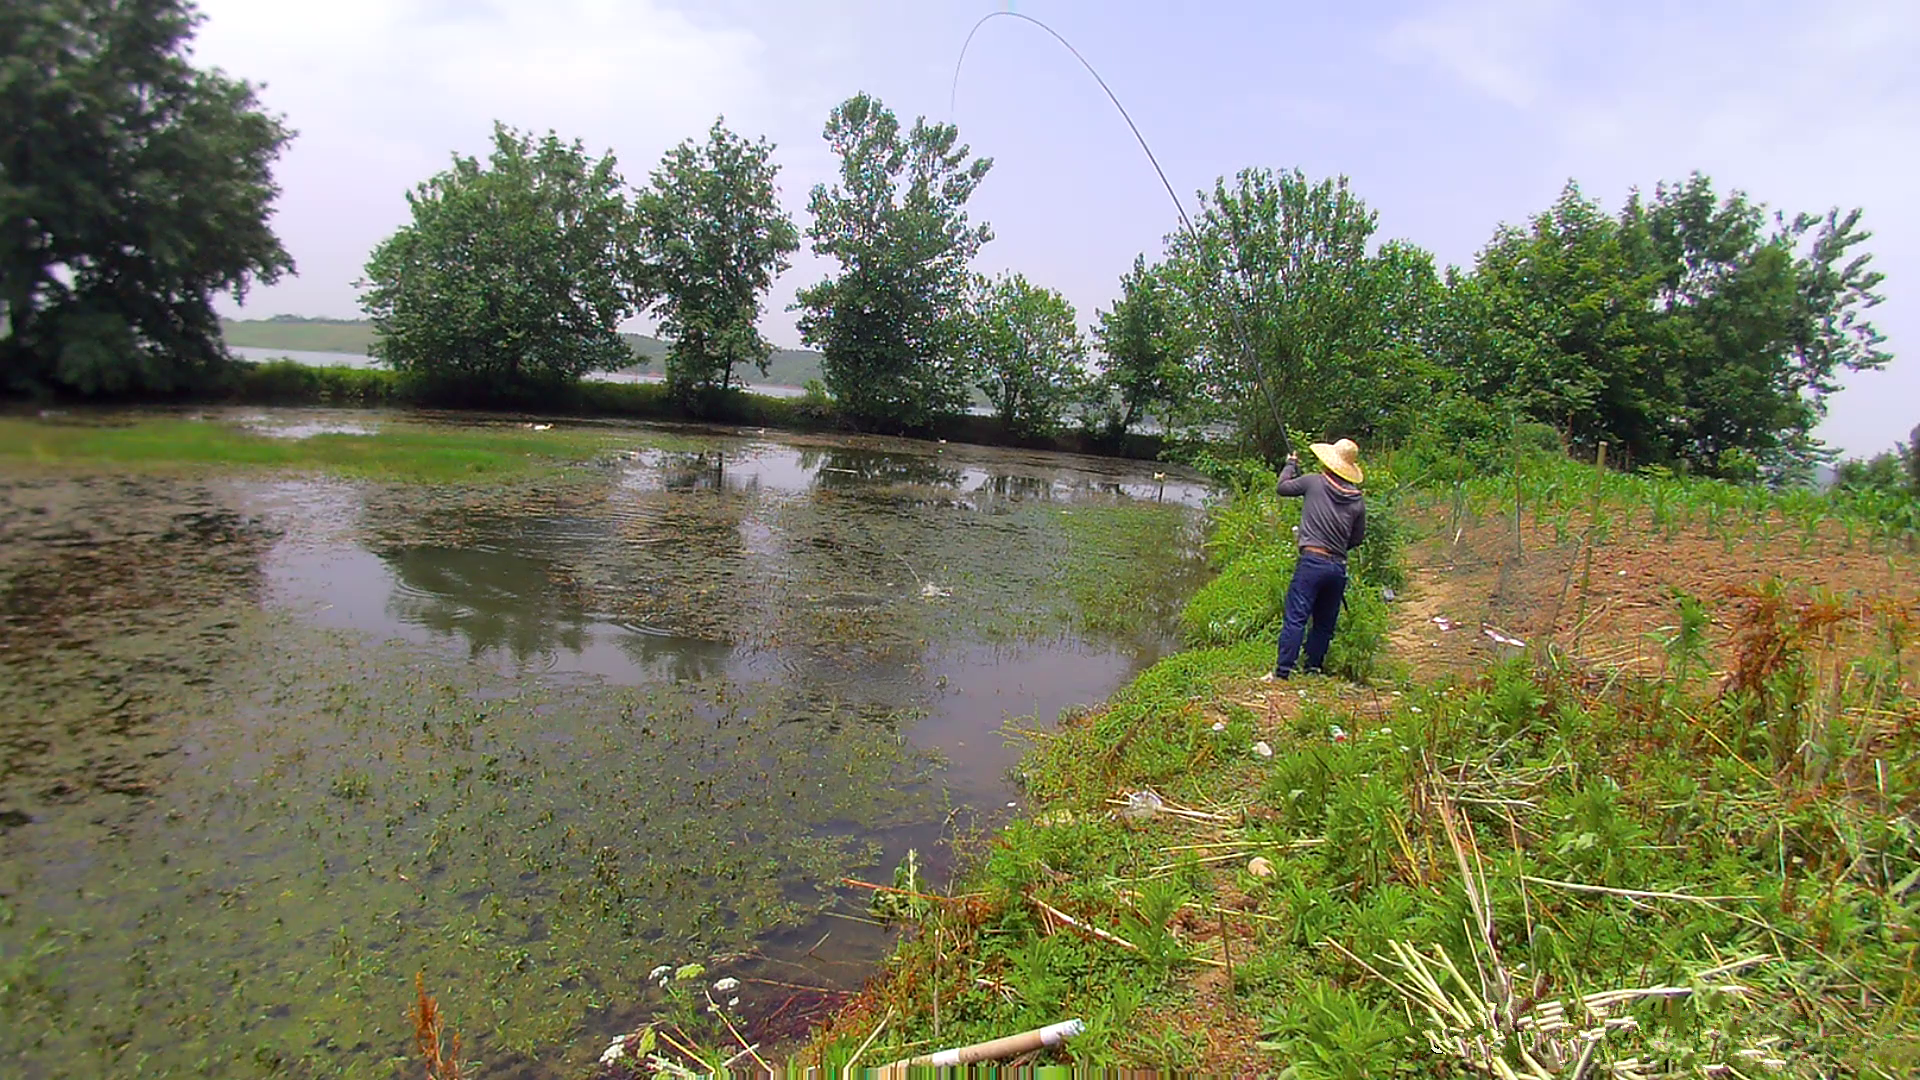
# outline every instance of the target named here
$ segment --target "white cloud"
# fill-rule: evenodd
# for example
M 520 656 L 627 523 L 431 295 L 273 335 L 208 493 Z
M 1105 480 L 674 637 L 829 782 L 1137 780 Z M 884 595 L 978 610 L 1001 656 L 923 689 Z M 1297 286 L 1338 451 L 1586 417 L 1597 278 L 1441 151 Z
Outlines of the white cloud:
M 275 171 L 283 191 L 274 225 L 299 266 L 299 277 L 251 294 L 250 311 L 352 315 L 349 289 L 371 247 L 405 219 L 404 191 L 446 165 L 451 153 L 484 153 L 494 119 L 525 129 L 582 139 L 592 154 L 614 149 L 629 182 L 641 182 L 666 147 L 703 132 L 722 111 L 737 125 L 781 104 L 763 76 L 766 45 L 751 32 L 706 26 L 650 0 L 501 0 L 491 5 L 343 0 L 322 4 L 285 4 L 243 0 L 206 0 L 195 60 L 266 85 L 262 99 L 300 132 Z
M 420 133 L 425 119 L 466 121 L 482 128 L 495 117 L 527 127 L 569 123 L 585 136 L 655 132 L 660 137 L 706 126 L 718 109 L 755 102 L 767 94 L 759 72 L 764 43 L 744 30 L 699 27 L 685 15 L 647 0 L 513 0 L 465 6 L 349 0 L 325 4 L 265 4 L 252 0 L 214 0 L 205 6 L 210 19 L 199 35 L 199 56 L 243 76 L 268 78 L 273 95 L 283 94 L 301 104 L 301 117 L 380 119 L 387 128 Z

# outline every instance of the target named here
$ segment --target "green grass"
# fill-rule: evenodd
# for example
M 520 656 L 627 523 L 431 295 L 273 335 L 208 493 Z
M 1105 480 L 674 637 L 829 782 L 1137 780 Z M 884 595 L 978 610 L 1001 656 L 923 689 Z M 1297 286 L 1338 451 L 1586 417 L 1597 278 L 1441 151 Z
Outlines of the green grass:
M 434 395 L 395 371 L 337 366 L 312 366 L 282 360 L 240 364 L 223 398 L 236 403 L 279 406 L 306 405 L 410 405 L 446 407 L 519 408 L 546 414 L 611 417 L 647 420 L 695 420 L 805 430 L 833 428 L 838 422 L 827 402 L 807 398 L 782 398 L 734 389 L 711 393 L 689 403 L 673 399 L 664 384 L 585 381 L 547 391 L 526 400 L 451 401 Z
M 892 1018 L 862 1059 L 867 1065 L 1080 1016 L 1089 1032 L 1042 1058 L 1094 1069 L 1121 1065 L 1266 1071 L 1300 1078 L 1471 1075 L 1455 1056 L 1435 1048 L 1406 963 L 1451 962 L 1434 985 L 1449 998 L 1526 1012 L 1556 1002 L 1583 1028 L 1582 996 L 1666 985 L 1691 992 L 1615 1006 L 1638 1025 L 1605 1034 L 1599 1060 L 1650 1059 L 1649 1075 L 1707 1075 L 1703 1066 L 1731 1064 L 1739 1075 L 1896 1077 L 1920 1062 L 1920 826 L 1920 709 L 1899 682 L 1912 616 L 1778 585 L 1746 606 L 1723 603 L 1710 616 L 1749 642 L 1747 677 L 1726 690 L 1692 658 L 1676 655 L 1673 679 L 1593 678 L 1549 656 L 1519 659 L 1467 679 L 1359 695 L 1331 680 L 1295 680 L 1276 710 L 1251 680 L 1271 661 L 1270 636 L 1235 633 L 1156 663 L 1103 707 L 1038 732 L 1020 769 L 1033 809 L 977 849 L 951 892 L 965 901 L 922 906 L 877 986 L 820 1035 L 800 1063 L 839 1067 L 886 1013 Z M 1213 550 L 1227 571 L 1189 607 L 1189 627 L 1207 622 L 1207 611 L 1268 608 L 1279 571 L 1235 574 L 1261 559 L 1272 509 L 1245 495 L 1217 512 Z M 1142 788 L 1219 818 L 1125 817 L 1109 800 Z M 1036 899 L 1137 945 L 1134 949 L 1044 924 Z M 1441 1032 L 1440 1046 L 1479 1037 L 1517 1067 L 1521 1037 L 1470 1030 Z M 1204 1031 L 1219 1031 L 1255 1061 L 1205 1059 Z M 1220 973 L 1224 927 L 1233 966 L 1231 997 L 1200 987 Z M 1486 899 L 1476 907 L 1460 869 L 1465 862 Z M 1499 955 L 1469 926 L 1489 918 Z M 1696 978 L 1736 959 L 1752 963 L 1726 974 Z M 1418 949 L 1425 960 L 1396 962 L 1396 946 Z M 1266 877 L 1247 870 L 1256 854 L 1274 866 Z
M 384 369 L 340 366 L 310 366 L 287 360 L 243 364 L 236 372 L 234 396 L 244 403 L 266 405 L 379 405 L 404 403 L 408 398 L 405 383 L 399 373 Z
M 618 443 L 634 443 L 599 431 L 450 428 L 434 429 L 396 425 L 372 435 L 324 434 L 293 438 L 259 435 L 216 422 L 154 417 L 114 426 L 55 423 L 7 417 L 0 420 L 0 462 L 30 462 L 45 466 L 104 466 L 159 469 L 201 466 L 312 469 L 351 475 L 430 481 L 504 478 L 551 470 L 590 458 Z

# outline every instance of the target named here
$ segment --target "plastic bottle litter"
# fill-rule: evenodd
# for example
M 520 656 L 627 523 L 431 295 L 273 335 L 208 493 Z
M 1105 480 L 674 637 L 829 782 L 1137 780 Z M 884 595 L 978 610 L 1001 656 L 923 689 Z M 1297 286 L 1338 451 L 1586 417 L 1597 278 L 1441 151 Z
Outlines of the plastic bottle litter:
M 1158 795 L 1150 791 L 1143 790 L 1128 794 L 1126 801 L 1127 804 L 1123 812 L 1127 817 L 1134 819 L 1143 819 L 1152 817 L 1164 809 L 1164 802 Z

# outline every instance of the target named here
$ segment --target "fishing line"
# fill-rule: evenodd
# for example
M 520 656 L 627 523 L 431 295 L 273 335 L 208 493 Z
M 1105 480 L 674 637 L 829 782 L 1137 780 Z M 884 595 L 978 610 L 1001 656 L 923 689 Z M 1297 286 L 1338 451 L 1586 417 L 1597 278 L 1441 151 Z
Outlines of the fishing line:
M 975 23 L 964 42 L 955 66 L 950 91 L 949 120 L 954 116 L 958 82 L 965 57 L 974 37 L 985 24 L 997 18 L 1010 17 L 1034 25 L 1049 35 L 1071 53 L 1091 75 L 1125 121 L 1156 173 L 1174 206 L 1181 222 L 1193 244 L 1197 259 L 1203 253 L 1200 238 L 1179 197 L 1149 145 L 1126 109 L 1093 65 L 1064 37 L 1036 18 L 1017 12 L 1002 10 L 988 13 Z M 1282 450 L 1290 453 L 1291 445 L 1287 426 L 1252 354 L 1250 338 L 1245 325 L 1236 286 L 1234 296 L 1226 306 L 1234 324 L 1236 342 L 1240 348 L 1242 365 L 1252 376 L 1268 406 L 1278 429 Z M 1242 266 L 1237 230 L 1234 230 L 1234 272 L 1244 281 L 1246 275 Z

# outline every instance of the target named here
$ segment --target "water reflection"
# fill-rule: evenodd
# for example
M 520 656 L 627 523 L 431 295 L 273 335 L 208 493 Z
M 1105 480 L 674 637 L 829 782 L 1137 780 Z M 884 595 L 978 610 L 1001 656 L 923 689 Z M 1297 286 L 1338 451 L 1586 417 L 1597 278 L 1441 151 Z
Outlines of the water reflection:
M 934 803 L 994 815 L 1018 795 L 1007 779 L 1016 756 L 998 732 L 1010 720 L 1031 716 L 1044 724 L 1065 707 L 1097 701 L 1170 648 L 1171 615 L 1202 569 L 1185 538 L 1194 518 L 1171 504 L 1137 513 L 1161 493 L 1143 466 L 1035 454 L 854 440 L 840 445 L 715 435 L 692 445 L 678 434 L 671 445 L 635 445 L 610 455 L 613 466 L 569 487 L 536 490 L 389 489 L 335 484 L 327 490 L 356 511 L 299 509 L 300 517 L 358 520 L 347 532 L 376 541 L 355 555 L 353 537 L 334 537 L 324 556 L 301 556 L 296 544 L 274 557 L 281 594 L 324 599 L 336 624 L 458 644 L 461 652 L 540 672 L 579 673 L 642 688 L 704 686 L 777 691 L 778 710 L 757 720 L 832 737 L 869 727 L 947 761 Z M 1130 581 L 1140 618 L 1088 628 L 1061 580 L 1076 556 Z M 853 822 L 844 828 L 884 844 L 881 874 L 907 847 L 937 848 L 942 814 L 879 833 Z M 1151 542 L 1127 546 L 1126 535 L 1152 535 Z
M 1052 478 L 1018 473 L 987 473 L 973 492 L 974 505 L 986 513 L 1008 513 L 1015 504 L 1031 501 L 1051 501 L 1056 496 L 1056 484 Z
M 575 592 L 557 580 L 549 564 L 509 552 L 479 548 L 424 546 L 381 552 L 381 557 L 401 585 L 388 600 L 387 612 L 398 620 L 464 640 L 472 657 L 502 653 L 522 663 L 534 658 L 550 658 L 558 651 L 581 653 L 588 636 L 588 623 Z
M 663 677 L 678 682 L 694 682 L 717 678 L 728 673 L 734 649 L 729 643 L 688 638 L 645 627 L 626 625 L 620 628 L 626 632 L 618 640 L 619 647 L 639 668 L 655 678 Z
M 817 486 L 830 490 L 851 490 L 882 485 L 958 488 L 962 469 L 943 462 L 936 456 L 889 454 L 850 448 L 818 449 L 810 448 L 800 451 L 799 460 L 802 467 L 814 471 Z

